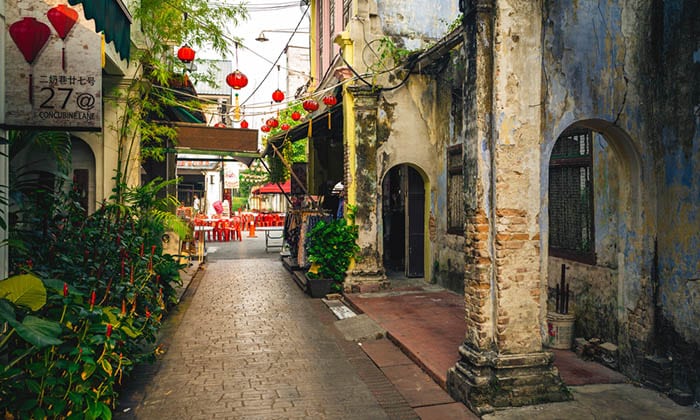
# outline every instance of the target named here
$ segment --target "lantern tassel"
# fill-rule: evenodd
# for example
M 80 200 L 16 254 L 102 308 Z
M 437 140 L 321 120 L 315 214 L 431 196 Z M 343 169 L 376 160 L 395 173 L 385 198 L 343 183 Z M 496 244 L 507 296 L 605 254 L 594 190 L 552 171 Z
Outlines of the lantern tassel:
M 331 113 L 329 110 L 328 115 L 328 129 L 331 130 Z
M 312 133 L 313 119 L 310 119 L 309 122 L 308 128 L 307 137 L 310 138 L 312 137 Z
M 33 104 L 33 76 L 31 72 L 29 75 L 29 92 L 28 90 L 29 98 L 29 102 L 32 106 Z
M 65 51 L 65 47 L 63 47 L 62 50 L 62 68 L 65 73 L 66 70 Z

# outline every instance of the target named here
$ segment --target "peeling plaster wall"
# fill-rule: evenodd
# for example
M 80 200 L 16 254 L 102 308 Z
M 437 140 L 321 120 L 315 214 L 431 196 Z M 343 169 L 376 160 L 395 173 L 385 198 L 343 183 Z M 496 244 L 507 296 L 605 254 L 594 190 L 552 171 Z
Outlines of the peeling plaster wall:
M 628 374 L 639 375 L 639 357 L 664 351 L 655 346 L 659 332 L 670 326 L 672 338 L 666 340 L 669 355 L 675 348 L 683 348 L 685 354 L 683 369 L 692 371 L 679 386 L 685 389 L 695 387 L 696 400 L 700 394 L 700 365 L 698 347 L 700 339 L 700 184 L 698 173 L 700 158 L 700 86 L 700 4 L 692 0 L 651 0 L 563 2 L 548 0 L 544 2 L 544 136 L 542 143 L 542 185 L 548 182 L 548 161 L 554 143 L 563 130 L 572 125 L 589 127 L 602 135 L 617 163 L 609 166 L 617 171 L 617 190 L 595 187 L 597 267 L 575 267 L 571 275 L 581 280 L 588 289 L 607 283 L 612 290 L 617 283 L 618 340 L 623 368 Z M 547 250 L 547 190 L 542 191 L 542 249 Z M 549 285 L 559 275 L 558 260 L 549 257 Z M 615 174 L 596 173 L 596 182 L 614 181 Z M 656 281 L 661 311 L 655 317 Z M 658 237 L 658 270 L 654 258 L 654 239 Z
M 639 309 L 639 301 L 645 302 L 643 307 L 651 304 L 651 268 L 653 257 L 653 205 L 654 189 L 651 177 L 652 154 L 651 149 L 652 123 L 644 118 L 645 104 L 650 103 L 648 77 L 650 59 L 646 40 L 641 37 L 651 31 L 649 18 L 651 11 L 648 1 L 604 2 L 585 0 L 574 4 L 552 1 L 545 2 L 544 42 L 545 126 L 542 148 L 543 156 L 542 184 L 547 185 L 549 156 L 556 140 L 563 130 L 574 124 L 590 128 L 602 134 L 618 162 L 618 190 L 614 195 L 597 188 L 594 200 L 596 211 L 596 252 L 601 254 L 598 266 L 617 267 L 618 321 L 621 325 L 621 336 L 616 339 L 623 353 L 644 352 L 653 325 L 636 325 L 641 331 L 630 331 L 627 324 L 629 316 Z M 547 188 L 542 189 L 543 212 L 541 217 L 543 246 L 546 250 L 548 229 Z M 617 202 L 619 211 L 614 225 L 600 220 L 610 202 Z M 589 275 L 580 277 L 589 291 L 595 283 L 595 270 L 588 270 Z M 619 243 L 605 243 L 611 227 L 619 238 Z M 558 270 L 547 275 L 550 283 L 560 275 Z M 576 297 L 586 301 L 592 295 Z M 602 177 L 597 171 L 596 180 Z
M 662 350 L 674 360 L 674 385 L 695 394 L 695 400 L 700 402 L 700 82 L 700 2 L 689 0 L 667 0 L 658 5 L 659 20 L 654 45 L 658 46 L 657 61 L 661 66 L 655 89 L 662 106 L 650 116 L 658 118 L 656 149 L 660 155 L 656 163 L 657 182 L 659 193 L 658 238 L 658 261 L 659 297 L 662 310 L 659 319 L 660 342 Z
M 392 167 L 402 164 L 409 164 L 425 174 L 429 190 L 425 192 L 429 210 L 425 220 L 431 226 L 426 240 L 429 244 L 425 268 L 425 279 L 460 293 L 464 293 L 464 236 L 447 234 L 447 204 L 446 147 L 462 142 L 460 119 L 455 120 L 455 112 L 461 113 L 461 109 L 453 104 L 451 92 L 455 89 L 460 89 L 463 81 L 463 61 L 455 51 L 447 69 L 431 76 L 413 76 L 408 79 L 407 88 L 384 93 L 380 106 L 378 134 L 380 146 L 378 150 L 379 169 L 382 180 Z
M 402 48 L 410 50 L 424 48 L 428 42 L 439 39 L 446 34 L 448 26 L 455 20 L 459 13 L 458 1 L 435 1 L 428 4 L 420 1 L 392 0 L 377 0 L 377 11 L 380 18 L 383 32 L 398 40 L 397 44 Z

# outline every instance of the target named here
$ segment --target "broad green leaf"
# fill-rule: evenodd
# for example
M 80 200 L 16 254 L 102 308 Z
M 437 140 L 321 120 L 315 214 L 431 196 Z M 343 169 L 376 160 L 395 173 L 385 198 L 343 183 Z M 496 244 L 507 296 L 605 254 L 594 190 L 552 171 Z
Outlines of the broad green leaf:
M 11 325 L 14 329 L 19 323 L 16 319 L 16 315 L 14 309 L 10 303 L 6 300 L 0 298 L 0 321 L 6 322 Z
M 17 333 L 26 341 L 39 348 L 51 345 L 57 345 L 63 343 L 58 337 L 61 332 L 61 326 L 56 322 L 47 320 L 30 315 L 29 315 L 24 318 L 23 322 L 15 327 Z
M 22 274 L 0 281 L 0 297 L 4 298 L 17 305 L 26 307 L 35 312 L 46 304 L 46 290 L 44 285 L 41 280 L 37 276 L 30 274 Z

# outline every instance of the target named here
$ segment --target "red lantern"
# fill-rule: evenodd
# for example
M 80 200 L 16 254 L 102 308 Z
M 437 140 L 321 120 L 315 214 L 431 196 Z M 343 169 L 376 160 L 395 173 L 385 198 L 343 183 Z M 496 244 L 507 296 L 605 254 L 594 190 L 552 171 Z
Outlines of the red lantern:
M 266 125 L 267 125 L 272 128 L 274 128 L 278 127 L 279 123 L 279 121 L 278 120 L 274 118 L 271 118 L 266 121 Z
M 28 63 L 32 66 L 33 62 L 45 45 L 51 35 L 51 31 L 49 27 L 35 18 L 25 17 L 20 21 L 14 22 L 9 28 L 11 37 Z M 28 95 L 29 101 L 33 106 L 33 78 L 30 70 L 28 80 L 29 86 Z
M 272 98 L 275 102 L 279 102 L 278 103 L 283 101 L 285 96 L 283 92 L 279 89 L 276 89 L 272 94 Z
M 282 123 L 284 124 L 281 124 L 280 128 L 285 131 L 290 129 L 290 125 L 286 123 Z
M 302 105 L 304 109 L 308 112 L 312 112 L 318 110 L 319 106 L 318 102 L 312 99 L 304 100 Z
M 46 13 L 49 20 L 61 39 L 64 41 L 72 28 L 78 20 L 78 12 L 75 10 L 65 5 L 61 4 L 52 8 Z M 62 49 L 62 68 L 65 72 L 65 45 Z
M 266 125 L 264 125 L 259 129 L 263 132 L 269 132 L 271 130 L 270 126 Z
M 245 129 L 247 129 L 249 127 L 249 123 L 245 120 L 242 120 L 240 123 L 240 128 Z
M 219 122 L 215 124 L 214 127 L 219 128 L 225 128 L 226 126 L 223 122 Z
M 301 116 L 301 114 L 297 111 L 293 111 L 291 115 L 292 120 L 296 121 L 300 120 Z
M 60 38 L 64 40 L 78 19 L 78 12 L 75 10 L 65 5 L 61 4 L 52 8 L 47 12 L 47 16 L 52 25 L 56 30 Z
M 248 85 L 248 79 L 243 73 L 238 70 L 231 73 L 226 77 L 226 81 L 229 86 L 236 90 L 238 90 Z
M 49 27 L 35 18 L 30 17 L 26 17 L 10 25 L 9 31 L 12 38 L 29 64 L 31 65 L 50 37 L 51 32 Z
M 328 106 L 332 106 L 337 104 L 337 99 L 335 96 L 331 95 L 326 95 L 328 96 L 323 97 L 323 103 Z
M 186 44 L 180 48 L 177 53 L 177 56 L 180 61 L 184 63 L 189 63 L 193 61 L 195 57 L 195 51 Z

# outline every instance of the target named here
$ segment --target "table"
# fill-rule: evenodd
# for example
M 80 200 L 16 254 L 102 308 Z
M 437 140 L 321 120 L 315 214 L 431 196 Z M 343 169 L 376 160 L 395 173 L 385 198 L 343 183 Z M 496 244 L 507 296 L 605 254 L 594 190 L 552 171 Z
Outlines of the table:
M 204 226 L 198 225 L 194 227 L 194 232 L 202 232 L 202 234 L 198 235 L 197 248 L 197 252 L 198 262 L 201 263 L 204 259 L 206 255 L 205 254 L 206 250 L 205 246 L 206 238 L 206 232 L 213 230 L 213 226 Z
M 284 227 L 282 226 L 269 226 L 265 227 L 260 227 L 256 229 L 259 231 L 263 231 L 265 234 L 265 249 L 268 253 L 270 248 L 282 248 L 284 235 L 283 231 Z M 272 242 L 276 240 L 282 240 L 279 242 Z M 276 232 L 280 233 L 277 235 L 273 234 Z

